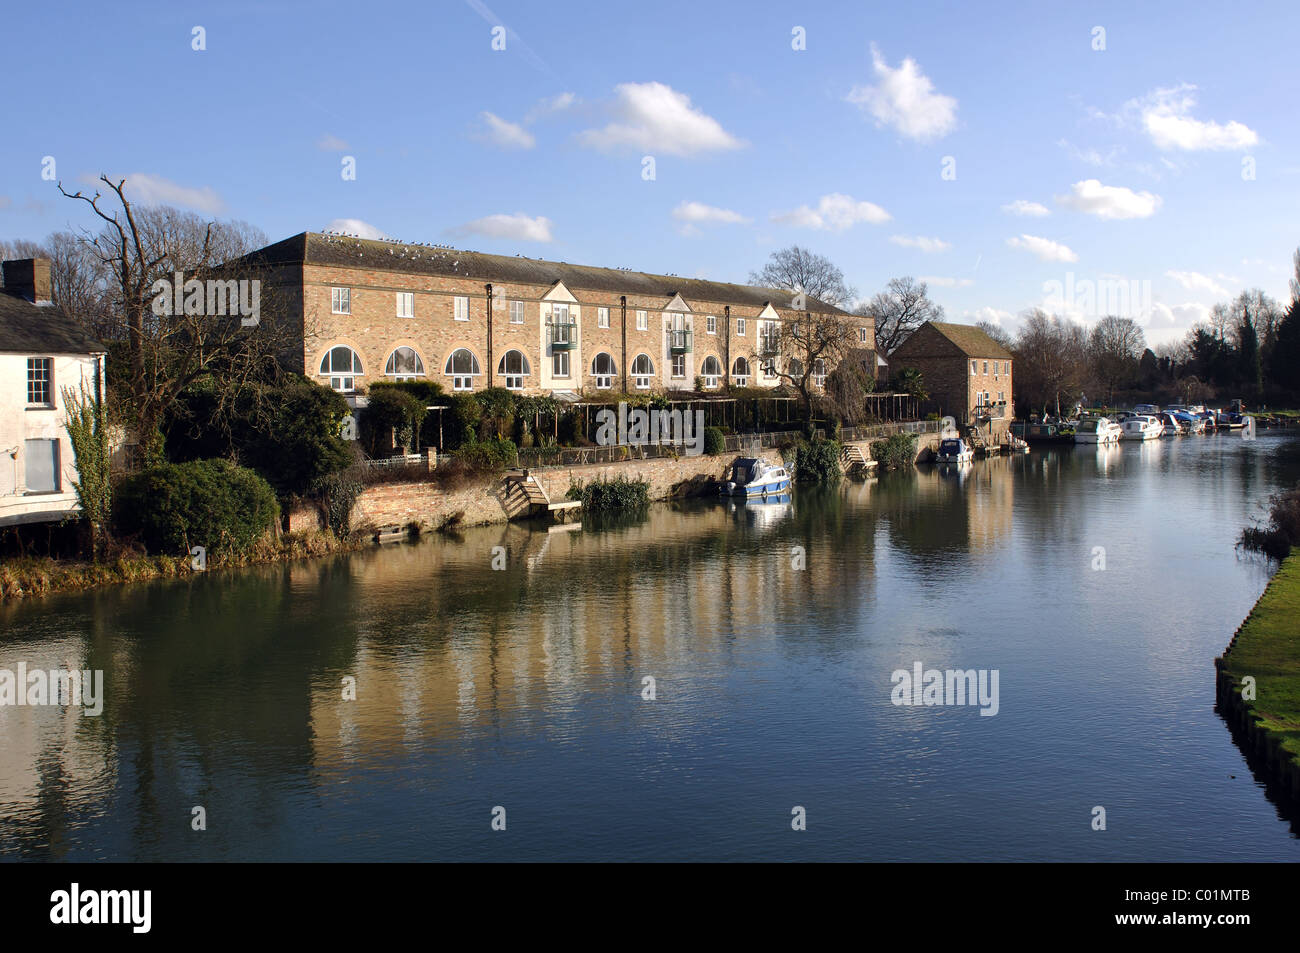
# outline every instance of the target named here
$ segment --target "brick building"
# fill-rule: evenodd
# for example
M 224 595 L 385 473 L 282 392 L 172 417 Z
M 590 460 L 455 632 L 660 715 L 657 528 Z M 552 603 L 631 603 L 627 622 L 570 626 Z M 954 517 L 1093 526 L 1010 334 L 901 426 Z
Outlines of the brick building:
M 763 337 L 796 314 L 788 292 L 720 282 L 318 233 L 301 233 L 227 265 L 230 273 L 255 269 L 264 277 L 263 311 L 273 307 L 298 324 L 295 337 L 302 342 L 301 353 L 288 356 L 289 366 L 345 393 L 380 380 L 426 378 L 442 383 L 447 391 L 473 391 L 496 385 L 527 393 L 550 393 L 565 397 L 608 391 L 639 392 L 694 389 L 715 390 L 725 386 L 777 386 L 779 377 L 765 371 L 759 358 Z M 853 324 L 865 351 L 874 347 L 874 323 L 809 297 L 805 311 L 839 316 Z
M 994 429 L 1003 429 L 1014 416 L 1012 374 L 1013 355 L 978 327 L 968 325 L 926 321 L 888 356 L 891 373 L 896 374 L 909 367 L 921 371 L 923 386 L 930 396 L 922 411 L 955 417 L 962 424 L 988 424 Z

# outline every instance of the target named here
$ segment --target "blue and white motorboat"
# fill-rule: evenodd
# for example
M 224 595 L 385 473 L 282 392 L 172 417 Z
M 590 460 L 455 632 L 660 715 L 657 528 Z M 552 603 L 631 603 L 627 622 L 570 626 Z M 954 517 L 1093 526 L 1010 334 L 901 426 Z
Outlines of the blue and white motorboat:
M 755 458 L 739 458 L 733 465 L 730 479 L 721 484 L 720 493 L 724 495 L 752 499 L 776 498 L 790 493 L 792 480 L 788 471 L 782 466 L 775 466 Z
M 958 464 L 971 462 L 974 456 L 973 451 L 964 440 L 956 438 L 942 439 L 936 454 L 936 460 L 941 463 L 951 463 Z

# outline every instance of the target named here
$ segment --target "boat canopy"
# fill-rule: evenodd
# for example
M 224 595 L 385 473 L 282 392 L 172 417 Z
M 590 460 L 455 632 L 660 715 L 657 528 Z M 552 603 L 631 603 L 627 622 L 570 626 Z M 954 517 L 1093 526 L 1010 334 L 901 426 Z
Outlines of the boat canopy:
M 757 476 L 757 470 L 759 462 L 757 458 L 738 458 L 733 465 L 733 478 L 736 482 L 743 483 L 748 483 Z

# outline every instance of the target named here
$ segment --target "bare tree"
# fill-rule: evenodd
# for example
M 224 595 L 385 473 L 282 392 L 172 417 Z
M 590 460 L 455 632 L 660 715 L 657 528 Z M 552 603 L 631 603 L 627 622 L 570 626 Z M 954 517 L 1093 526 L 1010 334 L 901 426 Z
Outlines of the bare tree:
M 1140 357 L 1146 346 L 1144 332 L 1132 318 L 1111 315 L 1101 319 L 1091 332 L 1088 344 L 1088 357 L 1093 378 L 1105 390 L 1107 405 L 1113 400 L 1115 388 L 1136 377 Z
M 1049 315 L 1038 308 L 1025 318 L 1016 342 L 1017 391 L 1029 406 L 1042 408 L 1044 412 L 1053 404 L 1059 417 L 1063 398 L 1068 402 L 1080 395 L 1086 364 L 1086 334 L 1082 326 L 1056 315 Z
M 828 371 L 844 363 L 847 356 L 857 350 L 857 329 L 839 314 L 804 311 L 788 321 L 768 323 L 768 331 L 759 336 L 756 358 L 762 368 L 770 368 L 773 374 L 799 393 L 803 406 L 806 431 L 811 434 L 815 399 L 819 382 L 824 383 Z
M 1012 335 L 999 325 L 987 320 L 976 321 L 975 326 L 982 330 L 992 339 L 1008 351 L 1012 351 L 1015 346 L 1015 340 Z
M 874 321 L 877 350 L 888 355 L 895 349 L 917 328 L 927 321 L 941 321 L 944 315 L 944 309 L 930 300 L 926 283 L 916 281 L 910 276 L 890 279 L 886 290 L 876 294 L 867 304 L 855 309 L 855 313 L 872 317 Z
M 856 296 L 856 291 L 845 283 L 843 272 L 825 257 L 795 245 L 774 252 L 761 270 L 750 273 L 749 282 L 760 287 L 781 289 L 794 293 L 801 293 L 839 308 L 845 308 Z
M 94 297 L 96 286 L 104 304 L 93 320 L 100 321 L 100 334 L 111 342 L 124 342 L 128 365 L 121 377 L 128 396 L 122 409 L 148 458 L 161 450 L 160 424 L 183 390 L 203 377 L 212 380 L 221 406 L 253 381 L 275 377 L 278 372 L 277 355 L 285 350 L 291 323 L 279 319 L 274 303 L 261 294 L 259 323 L 246 327 L 238 314 L 209 314 L 201 307 L 158 308 L 157 282 L 171 283 L 179 271 L 184 281 L 226 278 L 261 281 L 249 268 L 239 275 L 222 275 L 220 265 L 265 242 L 265 236 L 247 224 L 208 222 L 194 214 L 166 206 L 137 208 L 126 196 L 125 181 L 100 177 L 109 194 L 60 191 L 66 196 L 85 203 L 104 224 L 98 232 L 85 231 L 75 238 L 86 258 L 78 259 L 60 239 L 67 263 L 62 295 Z M 95 279 L 85 279 L 80 266 L 94 267 Z

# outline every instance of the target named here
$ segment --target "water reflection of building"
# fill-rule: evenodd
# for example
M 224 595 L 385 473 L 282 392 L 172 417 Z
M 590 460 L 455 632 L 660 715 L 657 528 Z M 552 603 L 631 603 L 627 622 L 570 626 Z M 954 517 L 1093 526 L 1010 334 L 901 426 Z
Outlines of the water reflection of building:
M 770 645 L 817 613 L 827 616 L 826 632 L 845 630 L 838 620 L 857 611 L 873 584 L 869 558 L 844 559 L 840 542 L 827 540 L 831 531 L 854 536 L 859 551 L 871 545 L 872 531 L 854 533 L 850 520 L 864 512 L 849 486 L 837 512 L 831 505 L 787 510 L 732 510 L 723 504 L 652 508 L 645 522 L 604 532 L 544 533 L 514 526 L 466 531 L 463 542 L 433 541 L 355 562 L 353 614 L 358 623 L 356 651 L 334 671 L 318 675 L 312 687 L 311 723 L 318 768 L 341 767 L 378 749 L 489 730 L 503 719 L 544 718 L 548 732 L 577 721 L 585 694 L 640 693 L 642 675 L 665 677 L 710 670 L 708 655 L 730 652 L 736 639 Z M 491 569 L 493 546 L 508 551 L 507 570 Z M 356 701 L 342 699 L 343 676 L 356 678 Z

